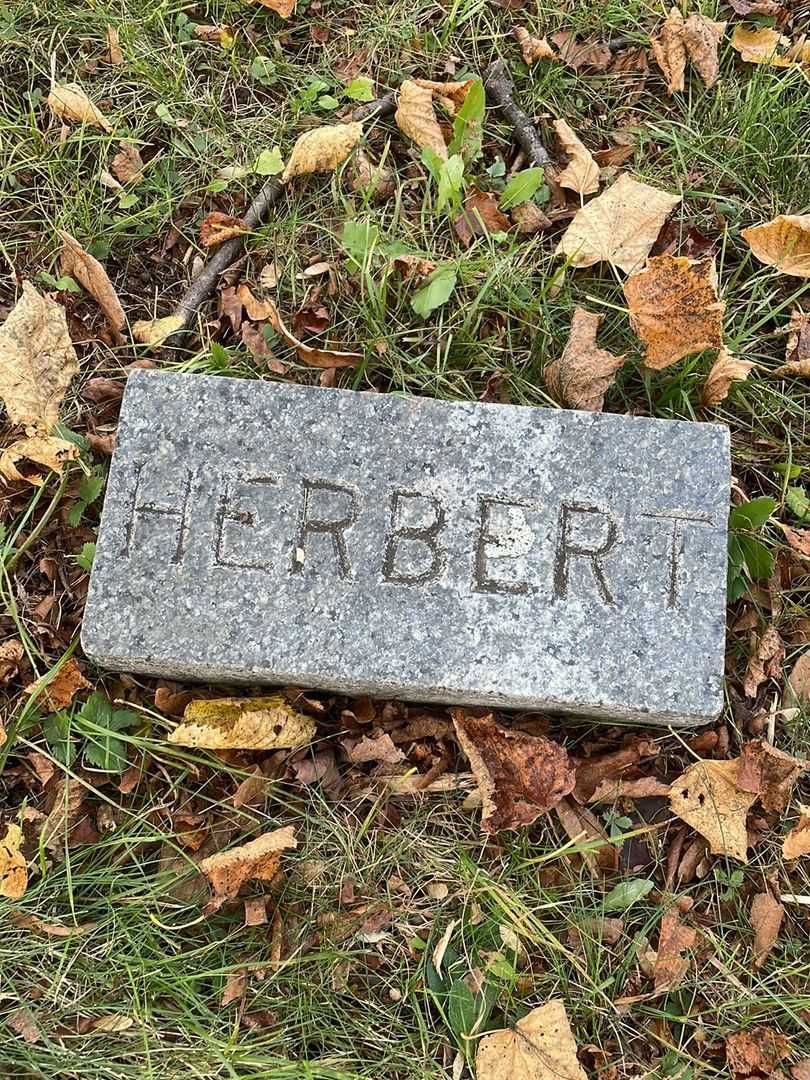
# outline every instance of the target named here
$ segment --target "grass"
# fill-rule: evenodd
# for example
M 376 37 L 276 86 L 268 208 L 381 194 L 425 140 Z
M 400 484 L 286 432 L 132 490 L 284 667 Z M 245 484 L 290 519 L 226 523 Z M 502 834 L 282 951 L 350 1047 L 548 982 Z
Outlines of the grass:
M 549 405 L 542 369 L 564 346 L 574 304 L 605 313 L 599 343 L 629 360 L 608 396 L 608 410 L 727 423 L 732 433 L 735 479 L 748 496 L 772 495 L 779 520 L 797 525 L 785 507 L 785 464 L 809 468 L 808 384 L 767 377 L 783 356 L 786 318 L 808 287 L 753 262 L 740 230 L 782 212 L 808 212 L 809 87 L 803 73 L 740 64 L 725 38 L 718 90 L 706 93 L 692 77 L 685 94 L 666 99 L 661 79 L 578 74 L 560 63 L 525 69 L 510 31 L 514 18 L 550 34 L 562 29 L 645 42 L 661 11 L 638 0 L 581 3 L 569 9 L 538 0 L 513 17 L 490 0 L 299 3 L 300 16 L 284 24 L 260 5 L 106 0 L 83 4 L 17 2 L 0 12 L 0 307 L 11 307 L 21 279 L 58 274 L 58 229 L 66 229 L 105 262 L 130 320 L 166 315 L 184 288 L 198 247 L 198 221 L 210 208 L 241 212 L 262 181 L 254 176 L 222 184 L 220 169 L 251 165 L 259 149 L 290 146 L 301 130 L 335 115 L 319 99 L 342 94 L 341 71 L 352 57 L 383 93 L 409 75 L 476 75 L 496 56 L 507 58 L 523 105 L 552 145 L 551 119 L 562 114 L 590 147 L 607 146 L 627 126 L 638 133 L 631 169 L 644 180 L 683 194 L 676 221 L 716 239 L 729 344 L 759 368 L 714 411 L 700 409 L 700 387 L 714 356 L 701 354 L 653 377 L 642 373 L 618 278 L 605 267 L 566 273 L 550 237 L 485 239 L 463 250 L 425 182 L 418 159 L 387 122 L 371 125 L 369 143 L 396 170 L 397 193 L 379 206 L 350 191 L 348 171 L 295 186 L 268 223 L 251 236 L 243 277 L 253 283 L 265 263 L 277 263 L 279 308 L 290 315 L 307 299 L 306 265 L 326 259 L 336 267 L 338 295 L 327 297 L 333 340 L 365 349 L 365 362 L 340 385 L 475 400 L 497 376 L 514 404 Z M 11 682 L 3 711 L 12 738 L 0 749 L 2 820 L 50 809 L 25 763 L 34 750 L 87 785 L 97 840 L 38 852 L 39 870 L 20 903 L 0 903 L 0 1025 L 24 1005 L 37 1017 L 41 1038 L 30 1044 L 0 1026 L 0 1075 L 12 1078 L 264 1078 L 447 1077 L 464 1042 L 441 993 L 430 990 L 428 956 L 451 921 L 459 972 L 489 969 L 497 1020 L 509 1023 L 548 997 L 563 997 L 590 1074 L 624 1078 L 728 1076 L 721 1047 L 727 1034 L 766 1023 L 790 1035 L 794 1060 L 810 1055 L 808 906 L 788 903 L 785 927 L 765 967 L 754 972 L 748 906 L 767 880 L 783 892 L 810 895 L 807 862 L 786 870 L 772 829 L 754 849 L 741 880 L 722 858 L 684 888 L 703 936 L 695 963 L 678 991 L 648 1000 L 639 959 L 656 935 L 666 898 L 658 889 L 623 913 L 624 936 L 610 949 L 582 927 L 603 913 L 604 885 L 589 875 L 552 817 L 529 830 L 486 840 L 460 794 L 405 800 L 329 798 L 280 778 L 262 808 L 236 809 L 230 797 L 250 764 L 167 747 L 163 715 L 152 710 L 152 680 L 124 681 L 95 672 L 108 693 L 144 707 L 143 724 L 126 736 L 131 761 L 147 766 L 136 790 L 123 795 L 103 774 L 57 762 L 32 702 Z M 79 530 L 65 530 L 61 515 L 77 496 L 75 472 L 62 488 L 0 494 L 5 534 L 0 633 L 23 640 L 33 678 L 54 670 L 71 648 L 87 579 L 72 557 L 91 539 L 99 504 L 90 507 Z M 269 890 L 283 928 L 243 927 L 239 905 L 203 920 L 196 876 L 177 821 L 179 813 L 201 814 L 221 845 L 291 822 L 300 838 L 284 881 Z M 348 219 L 373 222 L 380 242 L 457 266 L 460 282 L 449 303 L 423 321 L 410 308 L 412 289 L 378 257 L 351 271 L 341 239 Z M 83 366 L 62 420 L 73 431 L 110 417 L 82 397 L 81 388 L 93 375 L 120 379 L 142 350 L 99 340 L 100 317 L 87 297 L 65 294 Z M 734 609 L 776 619 L 791 661 L 806 647 L 810 578 L 789 567 L 782 532 L 770 526 L 764 536 L 783 566 L 779 610 L 760 588 Z M 189 371 L 267 378 L 261 363 L 223 329 L 208 308 L 189 351 L 163 360 Z M 116 124 L 114 134 L 51 122 L 43 102 L 53 70 L 60 81 L 79 81 Z M 729 634 L 729 704 L 722 721 L 734 748 L 745 736 L 750 715 L 737 690 L 749 644 L 746 636 Z M 148 162 L 144 179 L 124 201 L 103 180 L 121 137 L 140 145 Z M 354 878 L 355 904 L 386 905 L 393 916 L 380 930 L 342 929 L 340 891 L 347 878 Z M 482 167 L 513 156 L 509 131 L 489 113 Z M 778 746 L 798 753 L 810 751 L 806 714 L 778 725 Z M 651 833 L 649 863 L 631 875 L 663 882 L 666 830 Z M 233 26 L 233 49 L 194 39 L 197 23 Z M 245 1002 L 220 1006 L 228 976 L 248 971 Z M 107 25 L 119 29 L 124 65 L 105 63 Z M 586 724 L 569 724 L 564 739 L 572 749 L 600 732 Z M 33 929 L 20 915 L 79 930 L 68 938 Z M 57 594 L 58 616 L 36 618 L 31 601 Z M 677 739 L 661 736 L 671 765 L 690 761 Z M 125 1030 L 91 1030 L 93 1021 L 113 1016 L 133 1021 Z M 297 380 L 319 377 L 278 347 Z M 45 580 L 42 558 L 56 566 L 57 586 Z M 325 44 L 312 40 L 312 27 L 329 29 Z

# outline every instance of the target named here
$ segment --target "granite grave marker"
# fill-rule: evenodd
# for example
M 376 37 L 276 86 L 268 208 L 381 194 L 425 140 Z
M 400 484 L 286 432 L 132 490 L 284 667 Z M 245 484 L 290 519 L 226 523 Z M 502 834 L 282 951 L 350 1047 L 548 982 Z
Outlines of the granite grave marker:
M 212 377 L 135 370 L 128 380 L 102 518 L 83 629 L 84 652 L 105 667 L 183 679 L 294 685 L 415 700 L 546 710 L 683 726 L 710 720 L 721 706 L 725 613 L 726 537 L 730 477 L 728 433 L 722 426 L 527 407 L 459 403 Z

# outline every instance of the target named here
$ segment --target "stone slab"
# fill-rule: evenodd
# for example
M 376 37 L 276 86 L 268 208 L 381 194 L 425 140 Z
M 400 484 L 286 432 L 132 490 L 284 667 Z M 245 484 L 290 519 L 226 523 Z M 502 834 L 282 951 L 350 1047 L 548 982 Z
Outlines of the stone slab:
M 720 710 L 724 647 L 727 522 L 730 480 L 728 432 L 723 426 L 536 408 L 460 403 L 152 371 L 135 371 L 127 382 L 81 637 L 86 655 L 108 668 L 186 679 L 285 684 L 422 701 L 548 710 L 630 721 L 686 725 L 711 720 Z

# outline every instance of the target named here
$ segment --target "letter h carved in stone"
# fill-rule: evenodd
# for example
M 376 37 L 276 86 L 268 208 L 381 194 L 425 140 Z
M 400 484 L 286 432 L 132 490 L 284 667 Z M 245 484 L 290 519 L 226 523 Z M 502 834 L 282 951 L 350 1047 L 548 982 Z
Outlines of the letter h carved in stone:
M 191 497 L 194 475 L 194 471 L 190 469 L 183 469 L 184 479 L 180 487 L 179 500 L 173 504 L 157 503 L 150 500 L 140 501 L 143 470 L 146 462 L 139 462 L 134 469 L 135 480 L 129 507 L 129 512 L 125 529 L 125 540 L 122 553 L 125 558 L 130 557 L 140 522 L 146 517 L 164 518 L 174 523 L 172 532 L 173 545 L 170 563 L 176 565 L 182 562 L 188 537 L 192 504 Z

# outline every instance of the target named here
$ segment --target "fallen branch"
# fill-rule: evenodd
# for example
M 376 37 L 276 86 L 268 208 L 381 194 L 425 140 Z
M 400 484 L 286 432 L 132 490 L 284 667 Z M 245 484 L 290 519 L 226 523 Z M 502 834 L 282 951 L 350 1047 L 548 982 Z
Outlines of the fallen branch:
M 206 263 L 202 271 L 186 290 L 172 314 L 173 318 L 181 320 L 176 330 L 165 343 L 176 345 L 189 326 L 200 307 L 213 293 L 221 276 L 239 257 L 244 246 L 245 236 L 239 235 L 223 243 Z M 283 194 L 285 187 L 280 181 L 271 178 L 261 189 L 244 214 L 244 220 L 250 232 L 262 224 Z M 395 96 L 392 91 L 381 98 L 364 104 L 353 110 L 350 119 L 355 122 L 361 122 L 374 117 L 384 117 L 392 115 L 396 106 Z
M 514 138 L 523 151 L 531 166 L 547 167 L 553 164 L 552 159 L 544 145 L 536 128 L 528 116 L 514 101 L 514 86 L 503 62 L 499 60 L 494 62 L 487 67 L 484 74 L 484 83 L 487 96 L 501 111 L 506 120 L 512 125 Z

